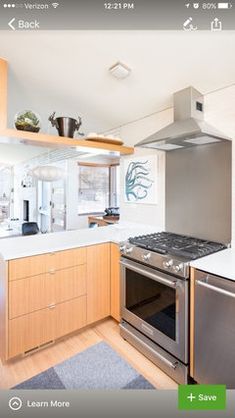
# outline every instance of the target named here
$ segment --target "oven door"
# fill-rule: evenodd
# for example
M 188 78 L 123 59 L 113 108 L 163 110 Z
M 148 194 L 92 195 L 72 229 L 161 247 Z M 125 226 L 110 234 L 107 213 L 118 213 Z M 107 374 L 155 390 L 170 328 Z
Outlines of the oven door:
M 170 353 L 186 364 L 188 363 L 188 282 L 169 275 L 122 257 L 121 262 L 121 312 L 122 318 Z

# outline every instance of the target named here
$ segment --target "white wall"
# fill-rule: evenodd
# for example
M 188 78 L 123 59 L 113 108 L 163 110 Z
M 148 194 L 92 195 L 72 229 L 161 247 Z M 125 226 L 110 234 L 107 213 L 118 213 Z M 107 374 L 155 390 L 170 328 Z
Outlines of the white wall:
M 157 182 L 158 194 L 158 203 L 154 205 L 144 204 L 126 203 L 124 200 L 124 175 L 123 168 L 124 160 L 130 158 L 129 156 L 123 157 L 121 159 L 121 194 L 120 205 L 121 221 L 135 222 L 140 223 L 150 224 L 164 230 L 165 224 L 165 153 L 161 151 L 150 150 L 141 148 L 135 148 L 135 156 L 141 156 L 158 155 L 158 178 Z M 120 135 L 126 145 L 134 146 L 136 143 L 172 122 L 173 118 L 173 109 L 168 109 L 132 123 L 125 125 L 120 128 Z
M 225 88 L 207 95 L 205 98 L 206 114 L 206 118 L 208 122 L 212 124 L 231 138 L 233 142 L 232 151 L 232 245 L 235 246 L 235 145 L 235 85 L 230 86 L 232 87 Z

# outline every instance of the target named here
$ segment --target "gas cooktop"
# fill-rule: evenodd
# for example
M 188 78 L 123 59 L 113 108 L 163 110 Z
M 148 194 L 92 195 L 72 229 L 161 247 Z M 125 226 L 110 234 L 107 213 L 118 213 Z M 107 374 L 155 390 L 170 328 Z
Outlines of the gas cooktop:
M 201 257 L 208 255 L 221 250 L 227 248 L 224 244 L 219 243 L 195 238 L 187 236 L 177 234 L 165 232 L 159 232 L 161 233 L 156 233 L 129 238 L 129 243 L 139 247 L 145 249 L 161 254 L 168 254 L 174 256 L 185 258 L 188 260 L 194 260 Z

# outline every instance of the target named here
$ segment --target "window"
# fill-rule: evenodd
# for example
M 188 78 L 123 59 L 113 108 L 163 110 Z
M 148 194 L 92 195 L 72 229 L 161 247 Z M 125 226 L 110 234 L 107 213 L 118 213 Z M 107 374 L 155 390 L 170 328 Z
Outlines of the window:
M 0 222 L 2 222 L 6 219 L 11 217 L 11 209 L 13 186 L 13 172 L 11 167 L 10 166 L 6 166 L 2 163 L 0 166 Z
M 80 215 L 89 214 L 96 214 L 103 213 L 106 207 L 115 207 L 119 206 L 119 166 L 95 165 L 83 164 L 85 165 L 79 165 L 79 203 L 78 212 Z

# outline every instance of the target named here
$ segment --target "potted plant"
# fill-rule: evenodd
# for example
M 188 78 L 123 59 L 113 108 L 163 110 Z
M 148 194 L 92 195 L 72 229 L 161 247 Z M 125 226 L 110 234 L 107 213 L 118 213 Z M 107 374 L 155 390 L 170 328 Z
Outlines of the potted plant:
M 16 129 L 19 130 L 34 132 L 39 132 L 41 126 L 40 125 L 40 117 L 34 112 L 29 110 L 25 110 L 16 114 L 14 121 Z

